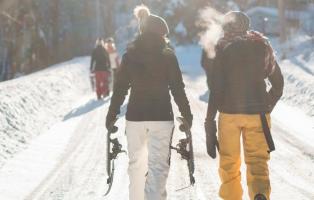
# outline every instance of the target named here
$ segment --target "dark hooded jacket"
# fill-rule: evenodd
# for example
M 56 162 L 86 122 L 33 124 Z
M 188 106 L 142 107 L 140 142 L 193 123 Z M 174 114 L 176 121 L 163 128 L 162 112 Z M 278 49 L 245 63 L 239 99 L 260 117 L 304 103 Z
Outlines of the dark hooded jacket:
M 90 70 L 93 71 L 109 71 L 111 66 L 110 67 L 110 62 L 109 55 L 105 48 L 100 45 L 93 50 L 91 57 L 91 63 Z
M 167 45 L 163 38 L 151 33 L 142 34 L 128 47 L 127 52 L 123 55 L 120 69 L 118 71 L 113 95 L 111 99 L 111 103 L 107 117 L 112 118 L 120 113 L 120 108 L 130 87 L 130 93 L 126 116 L 126 119 L 130 121 L 169 121 L 173 120 L 173 113 L 169 91 L 171 91 L 175 101 L 178 106 L 182 116 L 188 119 L 192 119 L 189 103 L 184 90 L 185 86 L 182 79 L 182 75 L 179 67 L 177 59 L 173 51 Z
M 271 74 L 265 75 L 265 59 L 266 47 L 263 43 L 244 39 L 240 39 L 223 48 L 218 50 L 214 62 L 213 76 L 211 92 L 208 108 L 207 118 L 213 119 L 217 110 L 224 113 L 235 114 L 258 114 L 271 112 L 275 105 L 282 95 L 283 91 L 283 77 L 280 69 L 277 63 L 275 65 L 274 70 Z M 265 80 L 267 77 L 271 84 L 271 89 L 267 91 Z

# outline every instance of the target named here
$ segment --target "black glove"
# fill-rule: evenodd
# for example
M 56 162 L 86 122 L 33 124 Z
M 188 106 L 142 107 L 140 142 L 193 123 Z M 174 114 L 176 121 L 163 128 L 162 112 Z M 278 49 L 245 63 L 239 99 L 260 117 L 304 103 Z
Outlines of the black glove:
M 108 131 L 109 132 L 114 133 L 118 131 L 118 127 L 117 127 L 114 125 L 117 120 L 116 115 L 113 114 L 108 112 L 106 119 L 106 127 Z
M 205 125 L 206 137 L 206 141 L 207 151 L 208 155 L 214 159 L 216 158 L 216 147 L 219 152 L 219 146 L 216 134 L 217 131 L 216 122 L 215 120 L 206 120 Z
M 190 117 L 184 117 L 184 119 L 187 123 L 189 127 L 189 130 L 192 126 L 193 116 L 188 116 Z M 179 130 L 183 132 L 185 131 L 185 128 L 183 124 L 182 123 L 179 127 Z

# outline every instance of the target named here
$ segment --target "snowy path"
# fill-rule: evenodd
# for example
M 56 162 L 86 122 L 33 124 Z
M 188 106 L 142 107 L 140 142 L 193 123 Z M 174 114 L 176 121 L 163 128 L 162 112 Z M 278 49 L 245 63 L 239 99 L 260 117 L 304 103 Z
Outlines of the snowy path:
M 107 197 L 103 197 L 106 187 L 106 176 L 105 166 L 106 158 L 105 127 L 104 123 L 109 101 L 100 102 L 93 100 L 94 95 L 90 94 L 83 98 L 72 112 L 65 116 L 64 121 L 57 124 L 50 130 L 33 141 L 28 149 L 22 152 L 6 164 L 0 172 L 0 199 L 11 200 L 31 200 L 35 199 L 44 200 L 98 200 L 102 199 L 113 200 L 128 200 L 127 156 L 123 155 L 119 157 L 112 191 Z M 305 123 L 303 130 L 296 131 L 289 123 L 289 119 L 293 120 L 300 115 L 288 117 L 285 122 L 280 118 L 286 109 L 285 105 L 280 105 L 278 110 L 275 110 L 272 129 L 277 149 L 272 155 L 270 171 L 272 184 L 272 199 L 281 200 L 287 199 L 308 200 L 314 200 L 314 145 L 309 142 L 313 141 L 313 135 L 305 132 L 314 130 L 313 122 Z M 196 169 L 195 173 L 196 181 L 195 186 L 179 191 L 175 191 L 189 184 L 186 162 L 179 159 L 178 155 L 172 151 L 171 169 L 167 185 L 169 200 L 199 200 L 218 199 L 219 181 L 218 172 L 218 159 L 212 160 L 206 154 L 203 126 L 206 110 L 206 103 L 199 96 L 204 93 L 205 83 L 205 78 L 192 73 L 185 77 L 188 97 L 191 101 L 191 105 L 194 116 L 193 133 Z M 125 147 L 126 143 L 124 135 L 124 121 L 122 117 L 118 122 L 119 130 L 118 135 Z M 176 130 L 174 141 L 174 145 L 182 134 Z M 245 190 L 244 200 L 249 200 Z M 243 166 L 241 174 L 245 174 L 245 166 Z M 243 186 L 245 186 L 245 181 L 243 177 Z

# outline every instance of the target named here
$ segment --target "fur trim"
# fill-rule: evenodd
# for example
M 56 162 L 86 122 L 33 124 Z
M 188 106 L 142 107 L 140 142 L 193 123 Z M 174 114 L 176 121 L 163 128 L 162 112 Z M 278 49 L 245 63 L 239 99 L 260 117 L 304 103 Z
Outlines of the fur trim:
M 143 4 L 139 5 L 134 8 L 134 14 L 138 20 L 142 20 L 149 16 L 150 15 L 150 11 L 148 7 Z

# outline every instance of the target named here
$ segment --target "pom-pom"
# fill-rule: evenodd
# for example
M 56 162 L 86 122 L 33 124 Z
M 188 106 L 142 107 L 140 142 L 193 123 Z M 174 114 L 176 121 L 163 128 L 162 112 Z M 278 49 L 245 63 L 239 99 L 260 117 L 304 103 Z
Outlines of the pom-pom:
M 149 16 L 150 15 L 150 11 L 148 7 L 143 4 L 136 6 L 134 10 L 134 14 L 138 20 L 142 20 Z

